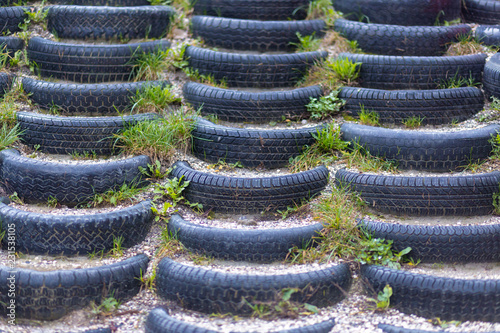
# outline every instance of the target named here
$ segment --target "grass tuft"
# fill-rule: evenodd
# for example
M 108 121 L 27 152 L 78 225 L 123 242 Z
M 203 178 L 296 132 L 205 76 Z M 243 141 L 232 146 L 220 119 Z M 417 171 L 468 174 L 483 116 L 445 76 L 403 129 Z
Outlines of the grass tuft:
M 9 126 L 7 123 L 4 123 L 0 129 L 0 151 L 5 149 L 7 148 L 14 143 L 19 139 L 20 132 L 19 129 L 18 124 L 11 128 Z
M 333 90 L 337 90 L 344 85 L 354 85 L 359 76 L 360 67 L 361 63 L 354 63 L 346 58 L 330 58 L 318 63 L 311 68 L 305 78 L 298 83 L 298 85 L 305 86 L 320 84 L 325 88 L 327 94 L 328 93 Z
M 147 85 L 142 89 L 137 91 L 136 95 L 131 97 L 132 109 L 133 113 L 139 113 L 156 112 L 162 114 L 165 109 L 172 105 L 180 105 L 182 99 L 176 95 L 172 90 L 172 86 L 151 85 Z

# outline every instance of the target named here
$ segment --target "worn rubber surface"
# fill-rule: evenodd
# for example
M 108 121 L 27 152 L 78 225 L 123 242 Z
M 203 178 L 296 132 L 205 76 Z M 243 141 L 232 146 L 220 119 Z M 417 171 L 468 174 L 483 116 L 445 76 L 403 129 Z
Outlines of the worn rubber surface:
M 327 169 L 323 166 L 310 170 L 290 175 L 258 178 L 245 178 L 229 177 L 196 171 L 185 161 L 178 161 L 172 166 L 173 170 L 168 177 L 180 179 L 182 176 L 184 181 L 191 181 L 183 194 L 190 203 L 201 203 L 204 210 L 212 210 L 216 212 L 245 213 L 255 213 L 263 211 L 274 211 L 297 205 L 303 201 L 308 200 L 319 194 L 327 185 L 329 174 Z
M 106 253 L 113 248 L 113 240 L 122 237 L 123 241 L 121 246 L 128 249 L 144 240 L 153 222 L 153 215 L 150 201 L 144 201 L 133 206 L 107 213 L 103 213 L 83 215 L 60 215 L 42 214 L 24 211 L 0 203 L 0 220 L 4 226 L 13 225 L 15 229 L 15 243 L 16 251 L 23 253 L 36 254 L 63 255 L 84 255 L 102 250 Z M 7 242 L 3 241 L 3 248 L 7 251 Z
M 145 254 L 140 254 L 113 264 L 93 268 L 51 271 L 40 271 L 18 268 L 11 270 L 5 266 L 0 266 L 0 301 L 8 305 L 10 301 L 8 294 L 10 281 L 8 277 L 15 276 L 15 292 L 16 318 L 23 318 L 41 320 L 56 320 L 71 312 L 89 305 L 92 301 L 101 305 L 101 300 L 112 295 L 115 299 L 123 301 L 130 299 L 138 293 L 141 287 L 140 276 L 146 272 L 149 259 Z M 0 313 L 5 316 L 7 312 L 6 306 L 0 307 Z
M 273 229 L 255 230 L 229 229 L 209 227 L 191 223 L 185 220 L 180 215 L 176 214 L 170 218 L 168 225 L 168 231 L 173 235 L 186 247 L 191 251 L 224 260 L 268 262 L 282 260 L 286 258 L 289 253 L 289 250 L 295 246 L 302 248 L 313 246 L 319 236 L 323 226 L 320 222 L 309 226 L 284 229 Z
M 60 115 L 86 115 L 90 116 L 101 115 L 117 115 L 118 112 L 122 113 L 131 109 L 131 97 L 136 95 L 137 92 L 149 86 L 160 86 L 165 87 L 171 84 L 169 81 L 143 81 L 128 83 L 94 84 L 72 84 L 58 83 L 33 79 L 23 76 L 22 83 L 23 90 L 28 94 L 30 99 L 44 109 L 49 110 L 55 106 Z
M 332 0 L 334 9 L 343 13 L 345 18 L 350 20 L 384 24 L 410 26 L 433 26 L 437 20 L 442 23 L 445 21 L 452 21 L 460 17 L 461 0 L 436 0 L 432 1 L 422 0 Z
M 457 41 L 457 37 L 461 35 L 464 36 L 469 34 L 471 30 L 470 26 L 464 24 L 449 26 L 405 26 L 381 24 L 356 22 L 343 19 L 337 19 L 333 29 L 349 40 L 354 40 L 358 42 L 358 46 L 365 52 L 382 55 L 426 56 L 438 56 L 443 55 L 447 51 L 449 44 Z
M 497 1 L 493 0 L 464 0 L 464 3 L 462 7 L 462 13 L 464 18 L 466 22 L 481 24 L 486 24 L 491 25 L 500 24 L 500 5 Z
M 350 123 L 345 123 L 341 126 L 342 140 L 351 142 L 353 147 L 359 145 L 366 149 L 371 155 L 398 162 L 399 169 L 408 169 L 443 172 L 456 171 L 464 168 L 471 163 L 479 163 L 490 156 L 492 148 L 490 141 L 493 136 L 500 132 L 500 125 L 491 125 L 477 129 L 451 132 L 436 132 L 389 129 Z
M 349 291 L 352 281 L 351 273 L 347 264 L 343 264 L 305 273 L 278 275 L 252 275 L 217 272 L 198 267 L 188 266 L 175 262 L 168 258 L 163 258 L 157 266 L 156 284 L 158 295 L 165 299 L 178 302 L 184 308 L 205 313 L 228 313 L 246 315 L 252 314 L 252 309 L 242 300 L 245 299 L 251 303 L 263 302 L 276 300 L 282 290 L 286 288 L 299 288 L 297 292 L 292 295 L 290 300 L 302 303 L 308 303 L 319 307 L 323 307 L 335 304 L 345 297 L 344 292 Z
M 83 83 L 89 83 L 115 81 L 126 81 L 133 78 L 133 67 L 132 62 L 138 54 L 145 53 L 150 53 L 159 50 L 167 50 L 170 46 L 170 42 L 163 40 L 148 42 L 130 44 L 110 45 L 88 45 L 64 43 L 51 41 L 40 37 L 34 37 L 29 40 L 27 51 L 29 60 L 36 63 L 36 72 L 43 77 L 49 77 Z
M 310 102 L 311 97 L 319 99 L 323 93 L 319 85 L 284 91 L 249 92 L 218 88 L 194 82 L 187 82 L 183 87 L 183 94 L 186 101 L 196 109 L 201 109 L 201 115 L 215 115 L 220 120 L 234 122 L 243 122 L 264 123 L 272 121 L 280 121 L 285 117 L 288 119 L 296 119 L 308 116 L 306 105 Z
M 200 75 L 212 75 L 216 81 L 226 80 L 228 87 L 246 87 L 263 88 L 286 87 L 294 86 L 304 75 L 308 69 L 315 63 L 325 59 L 328 54 L 326 51 L 318 52 L 319 51 L 289 54 L 267 55 L 257 55 L 219 52 L 192 46 L 187 46 L 185 52 L 185 56 L 189 62 L 189 66 L 198 71 Z
M 306 147 L 311 145 L 317 141 L 313 135 L 317 134 L 328 125 L 320 125 L 303 129 L 283 129 L 271 130 L 245 129 L 229 127 L 218 125 L 198 117 L 194 127 L 191 133 L 192 137 L 192 150 L 194 155 L 200 159 L 212 162 L 217 162 L 220 160 L 230 163 L 241 162 L 241 164 L 247 167 L 256 167 L 275 168 L 289 164 L 289 159 L 299 155 Z
M 427 333 L 438 332 L 443 333 L 446 331 L 431 331 L 416 329 L 408 329 L 391 325 L 385 324 L 378 324 L 377 327 L 381 329 L 385 333 Z M 500 333 L 498 332 L 485 332 L 488 333 Z M 475 332 L 471 332 L 469 333 L 473 333 Z
M 452 263 L 499 262 L 500 258 L 500 224 L 490 225 L 446 226 L 408 225 L 393 223 L 364 220 L 359 220 L 357 226 L 369 232 L 375 238 L 380 238 L 393 241 L 392 248 L 396 251 L 401 251 L 407 247 L 411 247 L 411 252 L 407 255 L 417 261 L 435 263 L 447 262 Z
M 423 57 L 409 56 L 402 57 L 398 56 L 368 55 L 360 54 L 341 53 L 338 57 L 345 57 L 354 62 L 362 63 L 360 70 L 359 81 L 361 86 L 365 88 L 386 89 L 390 90 L 401 89 L 436 89 L 439 85 L 450 79 L 471 78 L 477 83 L 482 82 L 482 73 L 487 55 L 482 53 L 470 55 L 460 56 Z
M 195 15 L 205 15 L 240 19 L 259 20 L 267 21 L 272 20 L 288 20 L 289 18 L 295 20 L 302 20 L 306 18 L 310 0 L 189 0 L 193 6 Z
M 160 307 L 152 310 L 146 318 L 145 327 L 145 333 L 157 333 L 182 332 L 189 333 L 187 332 L 198 333 L 216 333 L 221 331 L 216 331 L 207 329 L 182 321 L 170 316 L 166 310 L 166 309 Z M 288 330 L 272 331 L 275 333 L 328 333 L 334 327 L 335 323 L 334 319 L 330 319 L 319 323 Z
M 491 173 L 477 174 L 465 176 L 440 176 L 436 177 L 406 176 L 391 176 L 357 173 L 341 169 L 335 175 L 335 182 L 337 186 L 345 186 L 351 190 L 359 192 L 361 197 L 371 207 L 379 211 L 387 213 L 423 216 L 464 216 L 487 215 L 493 211 L 493 194 L 498 192 L 500 172 L 496 171 Z
M 496 53 L 490 59 L 486 64 L 484 69 L 483 82 L 483 88 L 486 96 L 491 97 L 491 96 L 495 97 L 500 98 L 500 54 Z
M 476 29 L 474 34 L 476 39 L 480 41 L 483 44 L 489 46 L 500 47 L 500 25 L 479 25 Z
M 24 23 L 24 19 L 28 17 L 24 10 L 30 10 L 30 7 L 14 6 L 9 7 L 0 7 L 0 23 L 1 21 L 0 30 L 0 34 L 4 35 L 16 32 L 21 30 L 18 24 Z
M 447 278 L 411 273 L 401 270 L 395 270 L 380 266 L 364 265 L 361 269 L 361 275 L 366 279 L 369 290 L 373 289 L 376 293 L 382 290 L 388 283 L 392 288 L 391 305 L 403 313 L 429 318 L 438 317 L 442 320 L 500 322 L 500 314 L 498 310 L 500 306 L 500 280 L 472 280 Z
M 91 6 L 116 6 L 120 7 L 137 6 L 146 6 L 151 4 L 150 1 L 144 0 L 50 0 L 50 3 L 54 3 L 62 5 L 68 5 Z
M 156 113 L 151 113 L 121 116 L 111 117 L 65 117 L 26 112 L 17 112 L 17 121 L 19 125 L 19 129 L 23 131 L 20 137 L 24 143 L 31 147 L 38 145 L 40 151 L 53 154 L 64 154 L 92 152 L 99 155 L 112 155 L 120 151 L 114 148 L 114 144 L 116 140 L 113 135 L 118 133 L 140 122 L 159 118 Z
M 1 97 L 11 89 L 13 81 L 16 76 L 15 74 L 6 73 L 2 72 L 1 74 L 0 72 L 0 97 Z
M 290 43 L 301 44 L 297 34 L 298 33 L 302 36 L 308 36 L 313 35 L 318 38 L 323 37 L 326 26 L 324 20 L 281 21 L 262 21 L 206 16 L 193 16 L 191 20 L 191 30 L 194 38 L 200 37 L 208 46 L 219 47 L 236 50 L 257 51 L 265 52 L 272 51 L 292 51 L 296 49 L 296 45 Z
M 83 39 L 96 38 L 124 38 L 128 39 L 141 38 L 160 38 L 166 35 L 170 26 L 171 20 L 176 11 L 170 6 L 149 6 L 125 7 L 75 6 L 57 5 L 49 7 L 47 17 L 47 30 L 62 38 Z
M 363 106 L 364 110 L 376 112 L 379 116 L 380 123 L 396 124 L 401 125 L 407 118 L 416 117 L 422 119 L 422 125 L 438 125 L 467 120 L 475 114 L 483 110 L 484 106 L 484 97 L 481 89 L 473 87 L 467 87 L 448 89 L 416 90 L 401 90 L 393 91 L 354 87 L 343 87 L 339 93 L 338 97 L 346 101 L 342 110 L 354 116 L 358 116 Z
M 73 206 L 86 201 L 94 194 L 102 193 L 125 184 L 134 184 L 142 186 L 147 184 L 138 168 L 139 166 L 147 168 L 147 163 L 151 164 L 150 158 L 144 155 L 117 161 L 98 163 L 66 164 L 53 162 L 43 162 L 21 156 L 17 150 L 9 149 L 0 152 L 0 180 L 8 193 L 16 192 L 21 199 L 28 203 L 46 203 L 50 197 L 57 199 L 57 202 L 64 205 Z

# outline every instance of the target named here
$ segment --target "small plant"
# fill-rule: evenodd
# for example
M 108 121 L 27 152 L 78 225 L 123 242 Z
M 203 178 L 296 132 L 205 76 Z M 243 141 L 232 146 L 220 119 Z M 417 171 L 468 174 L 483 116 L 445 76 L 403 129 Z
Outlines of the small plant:
M 161 114 L 167 108 L 172 105 L 180 105 L 182 99 L 176 95 L 173 91 L 171 86 L 151 85 L 147 85 L 142 89 L 137 91 L 135 96 L 131 96 L 132 111 L 136 111 L 134 113 L 156 112 Z
M 123 256 L 123 250 L 122 245 L 124 240 L 123 236 L 118 236 L 120 237 L 113 237 L 113 246 L 111 250 L 110 251 L 110 255 L 116 258 L 116 257 L 120 257 Z
M 189 252 L 188 256 L 189 258 L 195 265 L 206 266 L 210 264 L 214 261 L 214 258 L 207 256 L 195 253 Z
M 167 179 L 164 184 L 155 184 L 155 189 L 154 187 L 153 193 L 158 194 L 162 194 L 159 196 L 155 196 L 155 200 L 159 199 L 165 196 L 170 198 L 173 203 L 173 208 L 184 199 L 182 192 L 186 189 L 190 182 L 191 181 L 183 181 L 184 175 L 179 178 L 175 177 L 172 179 Z
M 155 160 L 154 164 L 149 164 L 147 165 L 147 169 L 143 167 L 139 166 L 139 171 L 144 175 L 150 178 L 155 179 L 162 179 L 164 178 L 170 173 L 171 169 L 167 169 L 165 172 L 161 172 L 161 164 L 159 160 Z
M 183 253 L 187 253 L 187 251 L 183 245 L 179 241 L 176 234 L 169 232 L 166 226 L 162 229 L 161 236 L 161 246 L 159 249 L 157 254 L 159 258 L 166 257 L 164 256 L 172 257 L 175 255 Z
M 100 259 L 102 259 L 104 256 L 104 250 L 96 251 L 94 248 L 93 252 L 90 252 L 87 254 L 89 259 L 91 260 L 99 258 Z
M 436 317 L 434 318 L 426 320 L 432 324 L 432 325 L 442 327 L 440 328 L 445 329 L 453 325 L 457 327 L 462 323 L 459 321 L 448 321 L 442 320 L 438 317 Z
M 379 115 L 377 112 L 373 111 L 369 111 L 365 110 L 364 106 L 361 106 L 361 109 L 359 113 L 359 119 L 362 124 L 367 125 L 374 126 L 378 126 L 379 124 Z
M 158 49 L 152 52 L 143 52 L 139 50 L 131 62 L 132 66 L 132 71 L 130 75 L 136 81 L 150 81 L 159 79 L 159 73 L 167 69 L 168 67 L 167 59 L 168 57 L 168 50 Z
M 277 210 L 277 213 L 280 214 L 282 219 L 285 220 L 289 215 L 294 213 L 298 211 L 300 207 L 298 206 L 293 207 L 287 206 L 286 210 Z
M 225 79 L 223 79 L 216 81 L 216 79 L 211 75 L 200 74 L 198 70 L 196 69 L 194 70 L 190 67 L 187 67 L 183 68 L 184 73 L 191 79 L 207 85 L 210 85 L 216 87 L 223 88 L 227 88 L 227 84 Z
M 50 196 L 49 195 L 48 201 L 47 203 L 48 207 L 55 208 L 58 206 L 58 201 L 56 197 Z
M 403 256 L 407 254 L 411 251 L 411 247 L 408 247 L 399 252 L 392 251 L 392 245 L 393 241 L 379 238 L 374 238 L 368 233 L 364 232 L 365 237 L 359 242 L 362 247 L 362 251 L 357 256 L 355 260 L 363 264 L 370 264 L 387 266 L 394 269 L 400 269 L 401 267 L 400 262 Z
M 419 116 L 412 116 L 402 121 L 402 122 L 406 128 L 414 129 L 415 128 L 421 127 L 424 118 L 423 118 Z
M 233 170 L 237 168 L 243 168 L 243 166 L 241 162 L 239 161 L 237 161 L 233 163 L 227 163 L 223 160 L 219 160 L 218 162 L 207 166 L 207 169 L 210 169 L 214 171 L 215 172 L 217 172 L 225 170 Z
M 496 133 L 495 135 L 494 133 L 489 141 L 491 143 L 492 147 L 491 156 L 490 158 L 495 159 L 500 159 L 500 133 Z
M 166 59 L 169 65 L 168 69 L 172 71 L 183 70 L 183 69 L 188 67 L 189 63 L 187 59 L 185 57 L 185 52 L 186 48 L 188 45 L 187 43 L 183 43 L 180 45 L 175 49 L 171 47 L 168 51 L 167 55 L 167 59 Z
M 117 310 L 120 305 L 120 302 L 113 297 L 113 295 L 110 296 L 102 299 L 101 304 L 97 306 L 94 301 L 90 303 L 92 313 L 96 315 L 103 315 L 111 313 Z
M 482 43 L 471 33 L 469 34 L 461 34 L 456 37 L 457 42 L 450 44 L 447 51 L 446 55 L 451 56 L 455 56 L 473 54 L 484 52 Z
M 18 196 L 17 192 L 15 192 L 9 196 L 9 200 L 15 203 L 20 205 L 24 205 L 24 203 L 22 199 Z
M 359 76 L 361 63 L 356 62 L 356 63 L 351 62 L 348 58 L 344 57 L 338 57 L 333 61 L 328 64 L 337 75 L 339 80 L 345 84 L 350 85 L 353 81 L 357 80 Z
M 296 52 L 306 52 L 315 51 L 319 48 L 322 40 L 314 37 L 315 33 L 314 31 L 312 35 L 301 36 L 300 32 L 296 32 L 296 35 L 299 40 L 297 43 L 293 42 L 288 43 L 296 48 Z
M 144 276 L 142 269 L 141 268 L 140 274 L 140 278 L 139 278 L 142 285 L 146 290 L 153 290 L 155 289 L 156 271 L 156 267 L 154 267 L 154 268 L 149 276 L 147 277 Z
M 374 310 L 377 311 L 384 311 L 388 309 L 390 305 L 390 296 L 391 298 L 393 292 L 391 287 L 387 284 L 384 288 L 383 291 L 380 291 L 377 296 L 377 299 L 370 298 L 366 299 L 370 302 L 376 303 L 375 304 Z
M 493 200 L 494 214 L 496 215 L 500 215 L 500 189 L 499 187 L 499 192 L 494 193 L 493 196 Z
M 340 108 L 345 105 L 345 100 L 340 99 L 337 97 L 340 91 L 336 90 L 332 90 L 327 96 L 322 96 L 318 99 L 316 98 L 310 97 L 310 102 L 306 105 L 307 111 L 311 112 L 311 118 L 316 120 L 325 118 L 332 115 L 340 112 Z
M 97 160 L 98 158 L 98 156 L 96 152 L 94 151 L 87 151 L 81 152 L 81 153 L 77 151 L 74 151 L 70 153 L 70 155 L 73 160 Z
M 307 10 L 307 19 L 323 19 L 328 27 L 333 27 L 336 19 L 341 17 L 341 14 L 337 12 L 333 9 L 331 1 L 327 0 L 316 0 L 309 3 Z M 302 8 L 298 8 L 298 10 Z
M 21 133 L 19 130 L 19 126 L 17 125 L 16 125 L 12 128 L 8 128 L 8 124 L 4 123 L 1 128 L 0 131 L 0 151 L 5 149 L 7 148 L 18 140 Z
M 37 9 L 33 8 L 29 8 L 24 10 L 27 16 L 27 19 L 25 19 L 25 23 L 28 19 L 28 23 L 37 24 L 44 23 L 45 20 L 48 13 L 48 10 L 44 8 L 45 2 L 45 0 L 42 0 L 41 5 L 40 3 L 40 8 Z
M 131 200 L 141 192 L 144 188 L 138 188 L 135 184 L 131 184 L 123 183 L 118 190 L 112 189 L 100 194 L 95 194 L 87 204 L 88 208 L 92 207 L 96 207 L 103 204 L 108 203 L 115 206 L 120 202 L 127 200 Z
M 448 89 L 464 87 L 473 87 L 479 85 L 479 82 L 475 82 L 475 80 L 471 77 L 467 78 L 463 77 L 459 77 L 456 73 L 454 76 L 445 80 L 442 80 L 438 85 L 438 89 Z

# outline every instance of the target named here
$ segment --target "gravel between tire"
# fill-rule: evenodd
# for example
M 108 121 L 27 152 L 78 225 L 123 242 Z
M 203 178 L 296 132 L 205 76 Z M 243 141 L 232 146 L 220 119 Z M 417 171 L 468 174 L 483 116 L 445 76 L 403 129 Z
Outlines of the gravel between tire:
M 114 240 L 122 237 L 122 248 L 129 248 L 144 240 L 153 222 L 153 214 L 151 210 L 151 201 L 144 201 L 133 206 L 107 213 L 80 215 L 55 215 L 34 213 L 20 210 L 0 203 L 0 219 L 5 227 L 15 228 L 15 247 L 18 252 L 31 254 L 68 255 L 84 255 L 102 250 L 106 253 L 113 248 Z M 2 247 L 7 251 L 8 245 L 5 240 Z
M 500 125 L 491 125 L 477 129 L 454 132 L 435 132 L 389 129 L 350 123 L 343 123 L 340 129 L 343 141 L 350 141 L 352 148 L 359 145 L 368 151 L 371 155 L 381 157 L 387 160 L 396 161 L 400 169 L 410 169 L 440 172 L 447 172 L 462 169 L 471 163 L 479 163 L 487 158 L 493 149 L 490 141 L 500 130 Z
M 20 137 L 25 144 L 31 147 L 38 146 L 40 151 L 53 154 L 70 154 L 74 153 L 83 154 L 91 152 L 100 155 L 115 155 L 120 149 L 114 149 L 114 144 L 116 140 L 113 135 L 117 134 L 139 122 L 156 119 L 159 117 L 156 113 L 151 113 L 111 117 L 66 117 L 47 115 L 29 112 L 17 112 L 17 121 L 22 132 Z
M 9 194 L 16 192 L 19 197 L 28 203 L 45 203 L 51 198 L 55 198 L 59 204 L 73 206 L 86 201 L 95 194 L 105 192 L 125 184 L 133 184 L 140 187 L 148 184 L 139 170 L 139 166 L 146 168 L 151 162 L 150 157 L 143 155 L 118 161 L 99 163 L 68 164 L 49 162 L 43 162 L 26 157 L 22 157 L 18 151 L 11 149 L 0 151 L 0 179 Z
M 163 258 L 158 265 L 156 272 L 156 285 L 159 296 L 165 299 L 177 302 L 184 308 L 205 313 L 228 313 L 246 315 L 252 314 L 252 310 L 243 300 L 254 303 L 279 300 L 279 293 L 286 288 L 298 288 L 299 290 L 291 296 L 290 300 L 302 303 L 308 303 L 319 307 L 323 307 L 335 304 L 343 299 L 350 288 L 352 281 L 351 273 L 347 264 L 341 264 L 322 269 L 304 273 L 279 275 L 257 275 L 235 274 L 216 272 L 198 267 L 188 266 L 175 262 L 168 258 Z
M 437 177 L 425 176 L 390 176 L 359 173 L 341 169 L 335 175 L 335 186 L 343 186 L 359 193 L 362 199 L 371 207 L 381 212 L 388 213 L 421 216 L 471 216 L 492 214 L 493 209 L 493 194 L 498 192 L 500 172 L 495 172 L 465 176 L 441 176 Z
M 359 46 L 364 52 L 382 55 L 426 56 L 438 56 L 443 55 L 447 51 L 449 44 L 457 41 L 457 37 L 468 35 L 471 31 L 471 27 L 465 24 L 448 26 L 407 26 L 367 23 L 358 22 L 341 19 L 337 19 L 333 29 L 349 40 L 353 40 L 357 41 Z
M 29 60 L 36 63 L 36 72 L 43 77 L 49 77 L 83 83 L 87 83 L 115 81 L 128 81 L 134 77 L 132 62 L 138 54 L 154 52 L 158 50 L 166 50 L 171 46 L 170 42 L 163 40 L 148 42 L 130 44 L 110 45 L 85 45 L 56 42 L 38 37 L 34 37 L 29 40 L 27 51 Z
M 478 83 L 482 82 L 482 73 L 487 55 L 482 53 L 478 54 L 459 56 L 421 57 L 409 56 L 405 57 L 397 56 L 369 55 L 361 54 L 340 53 L 339 57 L 345 57 L 352 62 L 361 63 L 360 67 L 359 81 L 361 86 L 365 88 L 386 89 L 390 90 L 403 89 L 437 89 L 439 85 L 451 79 L 471 79 Z
M 323 93 L 322 88 L 318 85 L 290 90 L 284 91 L 275 91 L 249 92 L 218 88 L 194 82 L 187 82 L 183 87 L 183 91 L 184 99 L 196 109 L 201 109 L 201 115 L 215 115 L 220 120 L 232 122 L 243 122 L 264 123 L 272 121 L 282 121 L 283 117 L 290 119 L 296 119 L 308 116 L 306 105 L 310 102 L 311 97 L 319 99 Z
M 307 70 L 317 62 L 326 59 L 328 53 L 325 51 L 318 51 L 289 54 L 267 55 L 260 55 L 242 54 L 221 52 L 209 50 L 193 46 L 187 46 L 185 52 L 185 58 L 188 59 L 189 66 L 198 71 L 200 75 L 211 75 L 218 82 L 223 80 L 227 83 L 228 87 L 243 87 L 266 88 L 288 87 L 293 86 L 304 76 Z
M 498 262 L 500 259 L 500 225 L 439 226 L 404 225 L 393 223 L 364 220 L 359 220 L 357 226 L 369 232 L 375 238 L 380 238 L 393 241 L 392 248 L 396 251 L 401 251 L 407 247 L 411 247 L 411 252 L 407 255 L 417 261 L 435 263 L 466 263 L 489 262 Z
M 315 245 L 324 226 L 320 223 L 302 227 L 283 229 L 245 230 L 228 229 L 208 227 L 191 223 L 185 221 L 180 215 L 176 214 L 169 219 L 168 228 L 169 233 L 173 235 L 187 248 L 191 251 L 224 260 L 268 262 L 283 260 L 288 256 L 289 250 L 295 246 L 299 248 L 308 248 Z
M 289 206 L 293 207 L 320 194 L 328 182 L 329 173 L 325 166 L 321 166 L 314 169 L 294 174 L 283 176 L 252 178 L 229 177 L 206 173 L 194 170 L 187 162 L 177 161 L 172 167 L 169 177 L 180 179 L 182 176 L 184 181 L 191 181 L 183 193 L 188 202 L 202 204 L 204 210 L 212 210 L 216 212 L 239 213 L 258 213 L 262 211 L 275 211 L 285 209 Z
M 437 277 L 397 270 L 379 266 L 365 265 L 361 269 L 361 274 L 367 281 L 368 291 L 373 290 L 377 293 L 382 290 L 388 283 L 392 288 L 391 305 L 403 313 L 429 318 L 438 317 L 442 320 L 500 322 L 500 314 L 497 310 L 500 306 L 500 280 L 469 280 Z
M 400 90 L 394 91 L 373 89 L 354 87 L 343 87 L 339 93 L 338 97 L 346 101 L 343 110 L 354 116 L 358 116 L 361 111 L 362 107 L 366 110 L 376 112 L 379 116 L 380 123 L 401 124 L 405 120 L 411 117 L 420 117 L 422 120 L 422 125 L 438 125 L 467 120 L 475 114 L 483 110 L 484 106 L 484 97 L 481 89 L 473 87 L 467 87 L 448 89 L 418 90 Z
M 60 38 L 86 39 L 91 38 L 95 39 L 100 38 L 110 39 L 111 38 L 123 38 L 127 39 L 142 38 L 160 38 L 166 35 L 176 10 L 169 6 L 149 6 L 125 7 L 77 6 L 57 5 L 49 7 L 47 17 L 47 30 L 53 33 Z
M 141 287 L 140 276 L 145 274 L 149 260 L 146 255 L 142 254 L 110 265 L 90 268 L 52 271 L 37 271 L 17 268 L 12 270 L 5 266 L 0 266 L 0 301 L 6 304 L 11 304 L 8 296 L 10 284 L 14 281 L 15 291 L 15 308 L 16 318 L 23 318 L 41 320 L 56 320 L 73 311 L 85 307 L 92 301 L 99 305 L 107 295 L 111 295 L 118 300 L 125 301 L 136 295 Z M 4 317 L 7 313 L 7 309 L 4 305 L 0 310 Z
M 318 134 L 324 128 L 328 126 L 323 124 L 302 129 L 281 129 L 273 130 L 243 129 L 223 126 L 215 124 L 202 118 L 198 118 L 191 133 L 192 137 L 192 146 L 193 154 L 199 159 L 216 163 L 221 160 L 227 163 L 234 163 L 238 162 L 247 167 L 254 167 L 277 168 L 288 164 L 290 159 L 299 155 L 308 146 L 310 146 L 317 141 L 313 135 Z

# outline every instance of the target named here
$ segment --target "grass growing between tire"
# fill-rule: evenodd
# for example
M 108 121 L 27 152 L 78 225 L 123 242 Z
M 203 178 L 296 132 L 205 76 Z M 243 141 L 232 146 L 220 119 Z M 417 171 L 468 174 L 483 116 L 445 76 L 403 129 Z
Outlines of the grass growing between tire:
M 172 105 L 180 105 L 182 99 L 172 91 L 172 86 L 163 87 L 159 85 L 147 85 L 146 87 L 140 90 L 136 91 L 136 95 L 131 97 L 131 102 L 132 106 L 131 110 L 135 113 L 141 113 L 156 112 L 161 114 L 164 110 L 168 108 Z
M 298 86 L 309 86 L 318 84 L 322 85 L 326 95 L 331 91 L 337 90 L 344 85 L 355 85 L 359 75 L 361 63 L 354 63 L 346 58 L 327 58 L 325 61 L 318 63 L 310 69 L 306 76 L 298 84 Z

